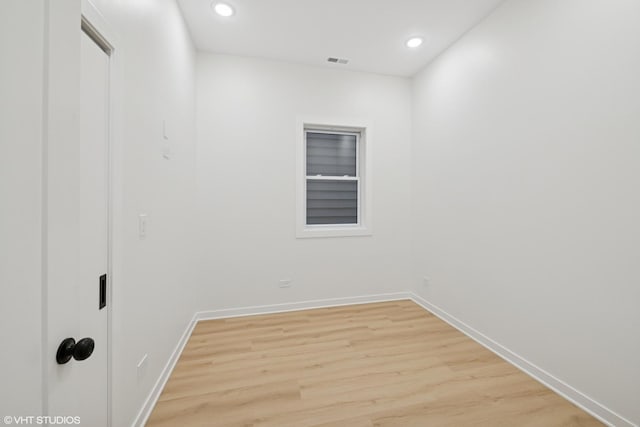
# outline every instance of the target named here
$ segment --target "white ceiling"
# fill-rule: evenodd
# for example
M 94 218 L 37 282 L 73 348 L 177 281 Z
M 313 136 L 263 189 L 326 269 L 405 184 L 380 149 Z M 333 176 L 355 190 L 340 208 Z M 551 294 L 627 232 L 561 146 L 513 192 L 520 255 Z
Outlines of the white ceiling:
M 218 17 L 211 9 L 212 0 L 178 0 L 197 48 L 202 51 L 268 58 L 320 66 L 402 76 L 412 76 L 464 33 L 490 13 L 503 0 L 230 0 L 224 1 L 234 7 L 236 14 L 229 18 Z M 415 35 L 424 37 L 425 43 L 419 48 L 409 49 L 404 44 L 407 39 Z M 351 61 L 346 65 L 327 63 L 327 57 L 347 58 Z

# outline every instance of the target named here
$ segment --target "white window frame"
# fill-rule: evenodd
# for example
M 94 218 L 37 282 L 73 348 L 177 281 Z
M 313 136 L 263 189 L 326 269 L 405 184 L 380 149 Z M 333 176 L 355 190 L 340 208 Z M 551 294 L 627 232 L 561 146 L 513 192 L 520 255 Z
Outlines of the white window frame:
M 372 236 L 372 175 L 371 171 L 372 159 L 372 126 L 368 120 L 356 119 L 297 117 L 296 158 L 296 238 Z M 358 180 L 358 224 L 306 225 L 307 179 L 313 179 L 313 176 L 307 177 L 306 172 L 306 132 L 312 132 L 346 134 L 357 134 L 356 155 L 357 160 L 356 173 L 357 177 L 323 177 L 322 180 Z

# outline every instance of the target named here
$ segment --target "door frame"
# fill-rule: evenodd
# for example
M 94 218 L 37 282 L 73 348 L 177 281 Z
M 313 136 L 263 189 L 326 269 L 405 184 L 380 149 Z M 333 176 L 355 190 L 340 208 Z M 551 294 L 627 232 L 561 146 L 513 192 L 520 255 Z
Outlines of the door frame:
M 115 209 L 114 202 L 120 199 L 122 193 L 118 191 L 116 199 L 116 176 L 122 176 L 116 172 L 119 164 L 116 160 L 116 141 L 120 139 L 115 137 L 118 112 L 118 106 L 123 105 L 118 101 L 117 94 L 120 87 L 119 72 L 120 57 L 117 37 L 112 28 L 105 20 L 102 15 L 89 0 L 81 0 L 81 26 L 80 30 L 86 34 L 109 56 L 108 83 L 108 93 L 109 99 L 107 124 L 107 247 L 107 302 L 106 307 L 107 313 L 107 403 L 107 426 L 111 427 L 113 423 L 113 362 L 112 358 L 113 350 L 113 298 L 115 279 L 118 275 L 114 274 L 116 268 L 114 244 L 119 243 L 115 236 L 115 227 L 119 220 L 114 214 L 122 211 Z

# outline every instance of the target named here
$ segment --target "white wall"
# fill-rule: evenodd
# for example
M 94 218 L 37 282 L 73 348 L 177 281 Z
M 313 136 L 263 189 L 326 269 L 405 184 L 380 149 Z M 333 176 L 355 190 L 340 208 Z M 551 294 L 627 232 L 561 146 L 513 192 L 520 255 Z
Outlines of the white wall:
M 42 271 L 41 267 L 42 135 L 42 118 L 44 1 L 3 0 L 0 4 L 0 50 L 2 57 L 0 68 L 0 145 L 3 154 L 0 158 L 0 320 L 3 348 L 0 352 L 0 415 L 36 415 L 41 413 L 41 378 L 42 370 L 41 353 L 41 311 Z
M 408 223 L 409 217 L 410 83 L 408 79 L 324 69 L 256 59 L 199 53 L 197 64 L 197 137 L 199 248 L 199 283 L 205 287 L 199 307 L 204 310 L 397 292 L 408 287 L 409 269 Z M 295 239 L 296 119 L 298 115 L 368 119 L 373 122 L 373 237 L 358 237 Z M 279 279 L 293 279 L 293 287 L 280 290 Z
M 113 364 L 114 383 L 113 394 L 114 415 L 113 426 L 130 425 L 146 398 L 195 311 L 198 298 L 194 268 L 193 221 L 195 201 L 195 51 L 176 2 L 172 0 L 125 2 L 95 0 L 95 4 L 117 36 L 120 90 L 116 156 L 116 253 L 113 297 L 114 323 Z M 138 213 L 148 214 L 147 236 L 143 241 L 138 238 Z M 171 153 L 170 160 L 164 158 L 163 120 L 167 120 L 167 133 Z M 148 353 L 148 365 L 142 378 L 138 379 L 136 365 L 144 355 Z
M 637 26 L 640 8 L 636 1 L 510 0 L 414 79 L 412 116 L 410 82 L 404 79 L 220 55 L 196 55 L 176 5 L 172 0 L 133 2 L 94 1 L 118 37 L 121 104 L 116 121 L 116 266 L 114 288 L 114 425 L 130 425 L 194 311 L 403 291 L 411 287 L 434 303 L 631 421 L 640 423 L 636 397 L 640 395 L 638 284 L 640 194 L 637 190 L 640 126 L 640 39 Z M 41 262 L 43 49 L 45 10 L 43 1 L 2 1 L 0 17 L 0 43 L 6 59 L 0 68 L 0 141 L 6 155 L 0 158 L 0 265 L 2 338 L 11 341 L 13 350 L 1 352 L 0 412 L 28 415 L 41 413 Z M 295 132 L 297 115 L 366 118 L 374 123 L 374 233 L 372 237 L 295 239 Z M 137 238 L 137 213 L 150 215 L 147 239 Z M 163 159 L 162 121 L 167 118 L 171 160 Z M 138 380 L 135 366 L 145 353 L 149 354 L 147 373 Z M 67 19 L 75 21 L 80 2 L 66 1 Z M 293 288 L 278 289 L 278 279 L 293 278 Z M 194 74 L 197 70 L 197 148 Z M 419 285 L 424 274 L 432 279 L 426 290 Z M 413 265 L 408 243 L 413 233 Z M 8 328 L 19 319 L 21 328 Z M 413 203 L 413 228 L 409 221 Z
M 632 0 L 595 1 L 563 0 L 510 0 L 448 50 L 414 79 L 413 205 L 415 226 L 413 280 L 415 288 L 427 299 L 593 399 L 635 423 L 640 423 L 640 310 L 640 245 L 640 190 L 640 142 L 640 3 Z M 426 274 L 432 280 L 427 290 L 419 283 Z

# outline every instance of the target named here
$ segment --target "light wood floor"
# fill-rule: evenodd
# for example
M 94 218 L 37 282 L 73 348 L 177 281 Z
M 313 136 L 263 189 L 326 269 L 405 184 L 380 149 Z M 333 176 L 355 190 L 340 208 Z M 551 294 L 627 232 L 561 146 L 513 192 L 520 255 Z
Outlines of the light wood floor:
M 452 426 L 522 427 L 527 426 L 602 426 L 600 422 L 529 377 L 409 300 L 199 322 L 149 420 L 147 426 L 295 426 L 352 427 L 395 426 L 409 427 Z

